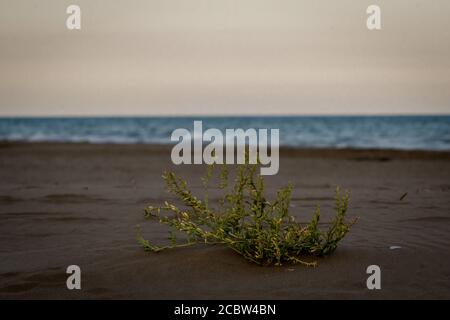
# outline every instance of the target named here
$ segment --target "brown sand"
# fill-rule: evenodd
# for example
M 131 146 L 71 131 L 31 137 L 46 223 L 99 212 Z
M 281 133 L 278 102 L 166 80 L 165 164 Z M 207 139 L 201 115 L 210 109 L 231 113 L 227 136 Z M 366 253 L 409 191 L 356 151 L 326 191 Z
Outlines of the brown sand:
M 135 240 L 135 226 L 141 223 L 146 238 L 155 241 L 166 241 L 166 229 L 155 223 L 143 220 L 142 210 L 146 204 L 157 204 L 168 198 L 160 177 L 163 170 L 170 167 L 169 149 L 164 147 L 133 145 L 43 144 L 1 144 L 0 153 L 0 298 L 126 298 L 175 299 L 262 298 L 266 299 L 363 298 L 450 298 L 450 153 L 401 152 L 383 151 L 283 150 L 279 175 L 267 179 L 271 192 L 290 180 L 296 184 L 292 209 L 301 220 L 308 220 L 316 204 L 321 204 L 324 212 L 332 213 L 334 187 L 338 185 L 351 190 L 350 217 L 359 216 L 359 221 L 334 254 L 320 260 L 317 269 L 299 266 L 263 267 L 252 265 L 227 248 L 199 246 L 163 252 L 158 254 L 144 252 Z M 67 291 L 65 268 L 73 263 L 82 268 L 82 290 Z M 382 271 L 382 290 L 372 292 L 366 288 L 366 266 L 378 264 Z M 203 169 L 199 166 L 183 166 L 175 168 L 196 185 L 200 193 L 198 177 Z M 389 246 L 402 246 L 392 251 Z

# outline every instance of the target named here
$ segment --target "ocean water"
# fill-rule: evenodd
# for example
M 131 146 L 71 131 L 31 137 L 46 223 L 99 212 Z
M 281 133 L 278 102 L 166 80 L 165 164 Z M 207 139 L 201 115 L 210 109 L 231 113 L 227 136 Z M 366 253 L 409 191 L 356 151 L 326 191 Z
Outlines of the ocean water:
M 203 130 L 210 128 L 219 128 L 225 133 L 225 129 L 250 128 L 280 129 L 280 146 L 324 148 L 382 148 L 416 150 L 450 150 L 450 116 L 334 116 L 312 117 L 288 117 L 164 117 L 64 118 L 0 118 L 0 141 L 57 142 L 121 143 L 150 143 L 163 144 L 170 143 L 170 136 L 173 130 L 180 128 L 185 128 L 193 132 L 193 120 L 203 120 Z

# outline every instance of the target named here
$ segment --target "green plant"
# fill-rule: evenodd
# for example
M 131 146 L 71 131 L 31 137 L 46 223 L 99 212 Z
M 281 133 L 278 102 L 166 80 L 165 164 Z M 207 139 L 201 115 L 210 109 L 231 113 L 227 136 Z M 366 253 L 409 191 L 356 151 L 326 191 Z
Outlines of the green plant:
M 186 181 L 171 172 L 165 172 L 163 176 L 169 192 L 177 196 L 181 201 L 186 209 L 167 202 L 158 207 L 148 206 L 145 210 L 145 218 L 155 219 L 171 228 L 171 243 L 165 246 L 157 246 L 144 239 L 138 228 L 138 240 L 145 250 L 156 252 L 166 249 L 189 246 L 199 243 L 225 245 L 256 264 L 265 265 L 280 265 L 284 262 L 299 263 L 309 266 L 316 266 L 316 261 L 309 262 L 302 259 L 303 256 L 322 256 L 332 253 L 355 221 L 345 222 L 345 216 L 348 206 L 349 196 L 347 191 L 342 197 L 337 187 L 335 201 L 336 214 L 327 231 L 319 230 L 320 209 L 318 205 L 310 223 L 303 226 L 295 221 L 289 210 L 292 188 L 291 184 L 279 190 L 274 201 L 270 202 L 265 198 L 264 181 L 262 176 L 255 174 L 257 165 L 238 165 L 234 186 L 228 187 L 229 176 L 228 167 L 222 164 L 218 177 L 219 187 L 225 194 L 220 198 L 216 207 L 211 207 L 208 198 L 209 182 L 213 176 L 216 165 L 210 165 L 202 179 L 206 197 L 202 201 L 192 194 Z M 188 236 L 184 243 L 179 243 L 176 236 L 180 231 Z

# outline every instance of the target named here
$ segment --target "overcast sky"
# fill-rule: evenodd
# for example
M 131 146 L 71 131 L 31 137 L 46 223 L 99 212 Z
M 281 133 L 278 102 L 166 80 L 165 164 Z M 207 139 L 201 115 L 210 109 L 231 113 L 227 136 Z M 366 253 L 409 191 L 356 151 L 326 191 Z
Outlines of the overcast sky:
M 90 0 L 0 0 L 0 115 L 174 115 L 197 114 L 373 114 L 450 113 L 450 1 L 446 0 L 327 0 L 270 0 L 141 0 L 106 1 Z M 82 28 L 79 32 L 66 30 L 66 6 L 77 3 L 82 9 Z M 379 4 L 382 10 L 382 31 L 369 31 L 366 27 L 366 8 L 371 4 Z

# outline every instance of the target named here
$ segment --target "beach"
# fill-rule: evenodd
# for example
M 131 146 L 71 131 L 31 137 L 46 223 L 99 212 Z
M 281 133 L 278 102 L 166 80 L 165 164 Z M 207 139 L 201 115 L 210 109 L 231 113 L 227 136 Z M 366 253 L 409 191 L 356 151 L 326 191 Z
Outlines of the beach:
M 166 193 L 161 175 L 167 169 L 174 170 L 189 181 L 195 192 L 202 194 L 200 178 L 205 168 L 201 165 L 172 165 L 170 158 L 170 148 L 165 145 L 61 143 L 0 143 L 0 299 L 7 299 L 238 299 L 450 299 L 450 152 L 334 149 L 280 149 L 280 169 L 277 175 L 266 177 L 268 193 L 273 193 L 291 180 L 295 187 L 290 208 L 299 221 L 309 221 L 317 204 L 321 206 L 325 220 L 333 214 L 333 198 L 336 185 L 351 192 L 348 218 L 359 218 L 350 232 L 332 255 L 317 259 L 318 267 L 310 268 L 298 265 L 284 265 L 280 267 L 262 267 L 252 264 L 225 247 L 200 245 L 155 253 L 145 252 L 136 240 L 136 226 L 140 225 L 145 238 L 156 243 L 167 242 L 167 228 L 143 218 L 143 209 L 148 205 L 157 205 L 174 198 Z M 81 290 L 67 290 L 66 285 L 66 267 L 77 264 L 81 269 Z M 368 290 L 366 284 L 368 265 L 378 265 L 381 269 L 381 290 Z

